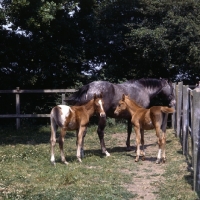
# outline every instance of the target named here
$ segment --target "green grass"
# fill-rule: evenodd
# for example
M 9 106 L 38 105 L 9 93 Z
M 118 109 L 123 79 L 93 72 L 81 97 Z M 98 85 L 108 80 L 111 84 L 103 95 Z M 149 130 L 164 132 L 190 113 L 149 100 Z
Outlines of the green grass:
M 128 199 L 135 196 L 133 195 L 122 186 L 124 182 L 129 183 L 131 179 L 130 177 L 120 171 L 119 164 L 124 169 L 128 168 L 134 170 L 134 167 L 127 166 L 126 162 L 129 162 L 130 158 L 126 156 L 126 153 L 117 152 L 108 158 L 102 156 L 96 131 L 96 127 L 89 128 L 85 141 L 85 156 L 82 163 L 78 163 L 76 160 L 76 147 L 75 143 L 76 139 L 74 133 L 68 133 L 64 145 L 66 157 L 69 165 L 65 165 L 60 162 L 60 156 L 58 144 L 56 146 L 56 165 L 55 167 L 50 164 L 50 146 L 49 142 L 50 134 L 49 127 L 39 127 L 31 129 L 23 128 L 17 131 L 10 129 L 1 129 L 0 133 L 1 137 L 0 144 L 0 187 L 1 197 L 4 199 L 83 199 Z M 107 135 L 106 140 L 111 136 Z
M 164 183 L 160 188 L 160 198 L 164 200 L 180 200 L 178 199 L 185 200 L 198 200 L 200 197 L 200 192 L 197 192 L 197 193 L 193 191 L 193 173 L 190 169 L 191 160 L 187 160 L 190 162 L 188 163 L 186 159 L 186 158 L 182 153 L 182 148 L 180 144 L 179 140 L 175 135 L 173 130 L 169 130 L 167 136 L 167 143 L 166 147 L 167 151 L 167 161 L 165 166 Z
M 114 126 L 108 127 L 106 129 L 105 139 L 107 148 L 112 155 L 107 158 L 101 154 L 99 140 L 96 132 L 97 126 L 89 126 L 85 140 L 85 156 L 82 163 L 78 163 L 76 159 L 76 140 L 75 135 L 72 131 L 67 134 L 64 146 L 65 156 L 70 165 L 65 165 L 60 162 L 60 156 L 58 144 L 56 144 L 55 152 L 56 158 L 56 167 L 52 166 L 50 162 L 50 146 L 49 142 L 50 136 L 50 130 L 48 126 L 23 128 L 17 131 L 11 128 L 1 128 L 0 133 L 0 199 L 55 199 L 68 199 L 72 200 L 97 199 L 113 199 L 117 200 L 126 199 L 134 199 L 137 195 L 128 191 L 124 185 L 131 184 L 132 176 L 136 176 L 137 165 L 142 163 L 135 163 L 129 152 L 125 152 L 125 141 L 124 148 L 118 146 L 119 138 L 111 139 L 113 133 L 118 132 L 125 132 L 126 126 L 122 124 Z M 176 137 L 171 133 L 168 137 L 167 151 L 168 159 L 165 165 L 163 165 L 166 169 L 164 176 L 165 182 L 160 186 L 159 199 L 184 199 L 192 200 L 198 199 L 198 195 L 192 189 L 192 179 L 191 172 L 187 172 L 187 164 L 185 158 L 181 153 L 181 147 Z M 139 171 L 137 175 L 139 178 Z

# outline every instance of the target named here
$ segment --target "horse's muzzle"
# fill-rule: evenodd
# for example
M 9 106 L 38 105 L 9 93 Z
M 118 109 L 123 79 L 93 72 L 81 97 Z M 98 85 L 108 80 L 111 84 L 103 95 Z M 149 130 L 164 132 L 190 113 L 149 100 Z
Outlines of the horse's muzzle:
M 105 118 L 106 117 L 106 113 L 102 112 L 101 114 L 100 112 L 100 117 Z
M 169 105 L 171 107 L 175 106 L 176 104 L 176 100 L 172 100 Z
M 119 114 L 119 112 L 115 111 L 114 114 L 118 116 Z

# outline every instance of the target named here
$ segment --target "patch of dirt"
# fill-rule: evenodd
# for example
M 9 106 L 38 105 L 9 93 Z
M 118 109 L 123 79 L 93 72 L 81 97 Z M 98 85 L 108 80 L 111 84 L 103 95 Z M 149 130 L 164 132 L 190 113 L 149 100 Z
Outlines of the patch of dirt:
M 157 164 L 156 163 L 156 159 L 158 151 L 157 138 L 155 134 L 155 131 L 145 131 L 144 142 L 145 140 L 145 159 L 143 162 L 140 158 L 139 162 L 135 163 L 137 166 L 137 172 L 135 172 L 135 174 L 132 178 L 132 183 L 130 184 L 124 184 L 124 186 L 128 191 L 132 192 L 132 193 L 137 196 L 133 199 L 136 200 L 153 200 L 157 199 L 158 187 L 161 183 L 162 185 L 164 171 L 165 169 L 165 163 Z M 133 158 L 133 162 L 135 162 L 134 160 L 136 155 L 135 148 L 135 136 L 133 132 L 132 134 L 131 143 L 133 151 L 131 151 L 131 153 L 134 157 Z M 126 134 L 117 133 L 112 135 L 114 136 L 112 137 L 120 138 L 121 141 L 126 141 Z M 120 146 L 124 147 L 124 143 L 120 142 Z M 125 170 L 127 174 L 132 172 Z M 166 153 L 166 158 L 167 156 L 167 151 Z

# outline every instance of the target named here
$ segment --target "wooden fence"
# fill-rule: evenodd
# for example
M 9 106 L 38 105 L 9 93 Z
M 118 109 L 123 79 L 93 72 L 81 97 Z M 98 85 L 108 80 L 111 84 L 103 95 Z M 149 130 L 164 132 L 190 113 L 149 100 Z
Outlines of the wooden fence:
M 16 114 L 8 114 L 0 115 L 0 118 L 16 118 L 16 128 L 19 129 L 20 125 L 20 118 L 26 118 L 43 117 L 50 117 L 50 114 L 20 114 L 20 95 L 26 93 L 62 93 L 62 104 L 65 104 L 64 99 L 65 101 L 65 93 L 71 93 L 77 91 L 74 89 L 54 89 L 36 90 L 22 90 L 18 87 L 14 90 L 0 90 L 0 94 L 15 94 L 16 98 Z
M 180 82 L 178 84 L 174 85 L 175 89 L 176 101 L 177 101 L 176 106 L 176 111 L 173 115 L 173 121 L 172 126 L 174 129 L 177 137 L 179 137 L 182 145 L 183 154 L 185 155 L 187 160 L 190 165 L 191 163 L 191 168 L 193 172 L 194 178 L 193 185 L 193 189 L 196 191 L 200 191 L 200 88 L 198 88 L 194 89 L 194 86 L 183 85 L 183 84 L 184 83 Z

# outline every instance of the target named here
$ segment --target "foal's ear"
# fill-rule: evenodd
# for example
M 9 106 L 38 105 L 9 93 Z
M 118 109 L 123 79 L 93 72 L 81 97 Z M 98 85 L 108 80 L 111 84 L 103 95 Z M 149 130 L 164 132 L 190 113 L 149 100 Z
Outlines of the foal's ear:
M 99 97 L 102 98 L 103 98 L 103 93 L 101 92 Z
M 93 97 L 95 100 L 97 97 L 96 92 Z

